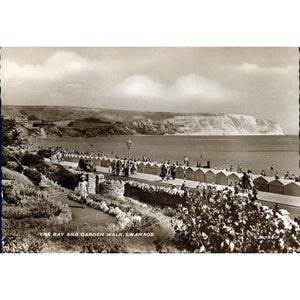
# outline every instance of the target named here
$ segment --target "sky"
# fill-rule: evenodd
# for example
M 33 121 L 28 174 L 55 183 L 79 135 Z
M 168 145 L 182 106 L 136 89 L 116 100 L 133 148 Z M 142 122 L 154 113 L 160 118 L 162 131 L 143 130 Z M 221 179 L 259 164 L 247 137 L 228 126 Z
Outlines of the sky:
M 19 105 L 61 105 L 148 111 L 159 111 L 205 113 L 228 113 L 249 115 L 278 122 L 286 134 L 298 134 L 299 104 L 298 98 L 299 94 L 298 70 L 299 57 L 297 48 L 199 48 L 195 47 L 151 48 L 1 48 L 1 66 L 2 104 Z

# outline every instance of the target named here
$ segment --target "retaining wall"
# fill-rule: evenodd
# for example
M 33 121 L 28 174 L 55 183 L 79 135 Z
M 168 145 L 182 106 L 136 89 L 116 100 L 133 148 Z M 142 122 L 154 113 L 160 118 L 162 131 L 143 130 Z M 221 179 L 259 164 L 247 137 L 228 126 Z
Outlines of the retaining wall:
M 178 195 L 173 195 L 161 190 L 157 191 L 151 191 L 145 190 L 136 186 L 132 186 L 128 183 L 125 183 L 124 192 L 124 196 L 129 197 L 130 197 L 144 203 L 153 205 L 154 206 L 158 206 L 163 208 L 166 207 L 170 207 L 175 208 L 180 204 L 185 204 L 186 200 L 186 198 Z

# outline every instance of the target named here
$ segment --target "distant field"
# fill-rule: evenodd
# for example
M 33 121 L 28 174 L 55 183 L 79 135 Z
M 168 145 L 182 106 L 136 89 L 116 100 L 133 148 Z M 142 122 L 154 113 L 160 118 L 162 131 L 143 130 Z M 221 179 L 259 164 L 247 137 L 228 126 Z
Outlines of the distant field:
M 3 105 L 2 110 L 2 114 L 10 117 L 19 116 L 27 116 L 33 115 L 40 119 L 47 121 L 57 122 L 74 120 L 86 118 L 99 118 L 103 121 L 124 122 L 129 122 L 134 121 L 138 119 L 146 119 L 150 118 L 155 121 L 167 118 L 172 118 L 179 115 L 191 115 L 193 114 L 183 113 L 159 112 L 150 112 L 118 110 L 95 108 L 90 108 L 66 106 L 25 106 Z M 212 116 L 223 115 L 221 114 L 217 114 L 199 113 L 192 115 Z

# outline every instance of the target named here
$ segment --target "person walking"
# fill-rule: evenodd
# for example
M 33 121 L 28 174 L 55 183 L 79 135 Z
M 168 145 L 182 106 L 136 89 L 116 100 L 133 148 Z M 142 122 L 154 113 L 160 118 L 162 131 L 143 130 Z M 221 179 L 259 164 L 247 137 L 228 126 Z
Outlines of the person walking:
M 247 175 L 249 180 L 250 188 L 252 189 L 254 185 L 254 178 L 251 170 L 248 170 L 247 172 L 248 174 Z
M 161 170 L 160 177 L 162 178 L 162 182 L 166 176 L 166 172 L 167 170 L 164 164 L 163 164 L 161 168 Z
M 120 171 L 122 167 L 122 163 L 119 159 L 116 164 L 116 176 L 119 176 Z
M 171 166 L 170 167 L 168 164 L 166 173 L 167 181 L 168 181 L 171 176 Z
M 176 166 L 174 163 L 171 167 L 171 175 L 173 180 L 175 180 L 176 174 Z
M 79 183 L 79 191 L 81 200 L 82 208 L 84 209 L 86 206 L 86 199 L 88 195 L 88 184 L 86 180 L 86 176 L 84 175 L 81 176 L 81 181 Z
M 241 179 L 241 185 L 243 189 L 243 190 L 247 190 L 250 189 L 250 182 L 249 178 L 246 173 L 247 172 L 243 172 L 243 177 Z

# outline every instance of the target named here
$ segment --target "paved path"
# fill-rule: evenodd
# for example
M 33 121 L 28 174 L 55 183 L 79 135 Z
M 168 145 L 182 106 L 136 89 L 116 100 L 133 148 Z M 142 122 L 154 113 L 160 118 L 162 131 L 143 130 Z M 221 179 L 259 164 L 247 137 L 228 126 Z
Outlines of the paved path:
M 53 199 L 61 201 L 63 204 L 67 204 L 71 209 L 72 213 L 72 221 L 68 222 L 66 225 L 67 227 L 78 228 L 85 226 L 104 226 L 109 223 L 115 223 L 117 222 L 116 218 L 104 213 L 99 210 L 88 207 L 84 209 L 82 209 L 81 205 L 78 203 L 67 198 L 69 197 L 66 196 L 60 196 L 53 198 Z
M 266 203 L 273 203 L 273 204 L 277 203 L 281 205 L 295 207 L 300 208 L 300 197 L 291 196 L 272 193 L 258 191 L 257 198 L 262 201 Z M 170 185 L 174 184 L 180 187 L 184 181 L 187 187 L 194 188 L 200 183 L 198 182 L 189 180 L 185 180 L 176 178 L 175 180 L 168 180 L 170 181 L 165 180 L 162 182 L 159 176 L 155 175 L 147 174 L 143 173 L 139 173 L 136 175 L 131 175 L 128 180 L 135 179 L 139 181 L 151 183 L 151 182 L 162 185 Z M 62 161 L 61 164 L 68 167 L 76 168 L 78 164 L 73 162 Z M 106 174 L 106 177 L 108 177 L 108 168 L 96 166 L 96 171 Z M 114 176 L 108 178 L 120 179 L 125 180 L 125 177 L 119 176 L 118 177 Z M 221 185 L 216 185 L 217 189 L 222 189 L 226 187 Z

